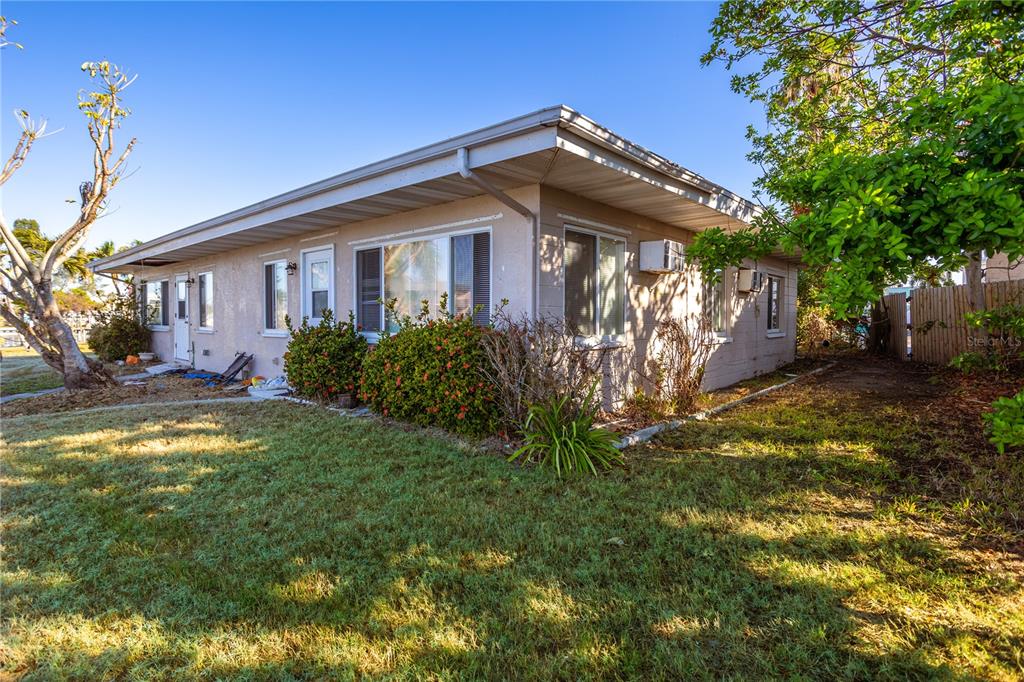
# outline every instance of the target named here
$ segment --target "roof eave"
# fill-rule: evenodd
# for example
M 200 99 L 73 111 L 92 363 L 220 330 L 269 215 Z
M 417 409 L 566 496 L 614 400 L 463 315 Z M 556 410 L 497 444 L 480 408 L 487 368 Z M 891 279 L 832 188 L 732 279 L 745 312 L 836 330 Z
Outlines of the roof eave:
M 94 271 L 99 271 L 114 263 L 123 264 L 131 261 L 133 257 L 176 239 L 330 191 L 354 182 L 369 179 L 379 175 L 409 167 L 456 152 L 460 147 L 472 147 L 523 134 L 535 129 L 557 125 L 563 116 L 563 106 L 555 106 L 542 109 L 484 128 L 479 129 L 372 163 L 290 191 L 155 238 L 137 246 L 107 257 L 89 262 L 88 267 Z

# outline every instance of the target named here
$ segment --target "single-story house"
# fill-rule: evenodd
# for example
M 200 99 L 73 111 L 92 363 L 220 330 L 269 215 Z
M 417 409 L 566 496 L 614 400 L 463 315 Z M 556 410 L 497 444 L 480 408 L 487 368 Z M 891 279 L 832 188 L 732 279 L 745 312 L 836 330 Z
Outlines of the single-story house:
M 178 230 L 93 263 L 94 271 L 132 273 L 143 286 L 147 321 L 153 333 L 153 350 L 162 358 L 205 369 L 225 368 L 239 350 L 254 354 L 252 372 L 267 376 L 281 375 L 288 337 L 284 318 L 317 320 L 325 307 L 344 319 L 351 309 L 371 341 L 389 325 L 381 300 L 397 299 L 400 310 L 415 314 L 424 298 L 436 303 L 445 292 L 454 313 L 477 312 L 479 323 L 487 323 L 497 303 L 507 299 L 506 313 L 566 319 L 580 331 L 581 343 L 610 345 L 604 398 L 612 403 L 630 394 L 658 322 L 709 307 L 717 340 L 705 378 L 706 389 L 724 386 L 794 360 L 797 261 L 780 253 L 726 272 L 719 285 L 703 287 L 695 268 L 685 266 L 682 255 L 696 233 L 715 226 L 733 230 L 749 223 L 759 209 L 752 202 L 616 134 L 566 106 L 554 106 L 392 157 Z

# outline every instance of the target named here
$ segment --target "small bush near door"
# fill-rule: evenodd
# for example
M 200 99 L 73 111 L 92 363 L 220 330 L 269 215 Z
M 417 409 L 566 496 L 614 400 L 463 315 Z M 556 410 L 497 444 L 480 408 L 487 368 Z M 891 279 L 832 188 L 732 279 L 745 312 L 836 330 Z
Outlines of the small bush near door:
M 114 297 L 102 308 L 97 313 L 98 322 L 89 330 L 87 341 L 90 347 L 102 361 L 109 362 L 123 360 L 129 355 L 137 355 L 150 349 L 151 337 L 150 331 L 141 321 L 141 314 L 137 300 L 133 295 L 127 294 Z
M 470 316 L 451 316 L 446 311 L 446 302 L 443 297 L 437 319 L 428 319 L 427 309 L 415 318 L 405 317 L 399 320 L 399 330 L 395 334 L 382 336 L 376 348 L 367 355 L 363 363 L 361 398 L 379 414 L 425 426 L 435 426 L 457 433 L 476 437 L 493 434 L 497 424 L 497 412 L 490 385 L 485 381 L 481 369 L 487 360 L 482 347 L 483 329 L 475 325 Z
M 334 402 L 344 394 L 357 395 L 362 364 L 368 348 L 367 341 L 358 331 L 351 313 L 348 321 L 335 321 L 331 312 L 326 310 L 320 324 L 310 325 L 306 317 L 298 328 L 292 328 L 290 319 L 285 318 L 291 337 L 284 358 L 284 367 L 289 383 L 298 395 L 324 402 Z

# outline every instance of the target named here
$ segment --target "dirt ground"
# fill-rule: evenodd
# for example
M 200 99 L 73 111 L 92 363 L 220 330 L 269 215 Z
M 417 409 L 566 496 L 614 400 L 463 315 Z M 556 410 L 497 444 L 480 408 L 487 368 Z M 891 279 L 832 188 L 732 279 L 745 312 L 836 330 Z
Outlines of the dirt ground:
M 694 411 L 704 410 L 736 400 L 768 387 L 778 384 L 794 377 L 828 365 L 830 359 L 802 358 L 770 372 L 742 381 L 730 386 L 708 392 L 700 396 L 699 405 Z M 598 425 L 617 433 L 627 434 L 665 420 L 675 416 L 654 413 L 646 407 L 627 404 L 624 408 L 612 413 L 605 414 Z
M 58 412 L 65 412 L 94 407 L 127 404 L 165 402 L 184 400 L 230 398 L 246 395 L 244 390 L 228 390 L 218 387 L 207 387 L 203 379 L 187 379 L 172 375 L 153 377 L 143 381 L 142 385 L 123 384 L 115 387 L 74 391 L 63 391 L 36 397 L 13 400 L 0 405 L 0 417 L 10 417 Z

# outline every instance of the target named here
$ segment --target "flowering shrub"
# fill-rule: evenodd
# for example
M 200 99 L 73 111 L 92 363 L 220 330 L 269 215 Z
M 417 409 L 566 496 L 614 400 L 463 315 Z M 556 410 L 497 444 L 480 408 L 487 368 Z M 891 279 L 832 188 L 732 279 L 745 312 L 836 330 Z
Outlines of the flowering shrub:
M 298 395 L 322 401 L 332 401 L 344 394 L 357 395 L 362 363 L 368 348 L 367 340 L 358 333 L 352 312 L 347 322 L 335 322 L 331 310 L 326 310 L 320 324 L 312 326 L 305 317 L 298 328 L 292 328 L 290 318 L 285 320 L 291 335 L 284 358 L 285 370 L 289 383 Z
M 482 346 L 483 329 L 475 326 L 470 316 L 452 316 L 446 313 L 446 302 L 442 296 L 439 319 L 427 319 L 427 309 L 415 318 L 406 317 L 399 320 L 399 330 L 393 335 L 383 335 L 375 349 L 368 353 L 363 361 L 361 399 L 382 415 L 426 426 L 437 426 L 453 432 L 471 436 L 484 436 L 494 432 L 498 420 L 492 387 L 485 381 L 481 370 L 486 359 Z

